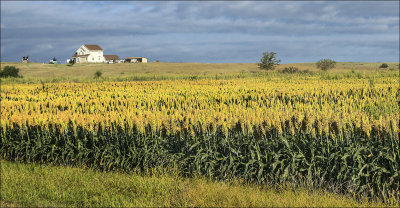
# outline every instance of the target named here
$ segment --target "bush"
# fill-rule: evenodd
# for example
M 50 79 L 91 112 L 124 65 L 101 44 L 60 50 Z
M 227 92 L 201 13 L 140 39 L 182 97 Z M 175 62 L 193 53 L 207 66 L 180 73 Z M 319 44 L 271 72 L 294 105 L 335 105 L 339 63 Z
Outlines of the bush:
M 290 67 L 285 67 L 282 71 L 282 73 L 292 73 L 290 74 L 295 73 L 296 73 L 300 72 L 298 68 L 293 66 L 288 66 Z
M 334 68 L 336 64 L 336 62 L 330 59 L 323 59 L 319 60 L 316 64 L 316 67 L 324 71 L 328 70 L 329 69 Z
M 257 64 L 259 65 L 259 68 L 267 70 L 273 70 L 275 67 L 275 65 L 279 65 L 279 64 L 281 60 L 275 58 L 276 53 L 274 52 L 265 52 L 264 51 L 263 56 L 260 61 L 262 62 Z
M 384 63 L 382 64 L 381 64 L 379 68 L 388 68 L 388 64 Z
M 3 70 L 1 71 L 0 72 L 0 77 L 22 77 L 17 73 L 19 73 L 19 69 L 14 66 L 5 66 Z
M 95 78 L 97 79 L 101 77 L 102 76 L 102 72 L 100 71 L 96 71 L 94 75 Z

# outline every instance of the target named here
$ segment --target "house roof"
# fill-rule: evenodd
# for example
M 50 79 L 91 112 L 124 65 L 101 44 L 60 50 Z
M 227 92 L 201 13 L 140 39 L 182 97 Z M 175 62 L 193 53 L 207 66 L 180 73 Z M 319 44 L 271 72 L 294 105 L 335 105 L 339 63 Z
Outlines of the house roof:
M 77 53 L 76 53 L 71 57 L 86 57 L 90 55 L 90 54 L 81 55 L 77 55 Z
M 116 55 L 104 55 L 105 60 L 120 60 L 120 58 Z
M 96 45 L 91 45 L 85 44 L 84 46 L 90 50 L 103 50 L 100 46 Z

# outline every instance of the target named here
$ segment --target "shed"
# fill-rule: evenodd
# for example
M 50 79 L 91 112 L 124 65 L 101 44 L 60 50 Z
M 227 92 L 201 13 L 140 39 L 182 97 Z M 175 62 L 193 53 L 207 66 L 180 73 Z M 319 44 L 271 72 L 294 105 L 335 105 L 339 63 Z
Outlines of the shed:
M 118 63 L 120 59 L 117 55 L 104 55 L 104 58 L 107 63 Z
M 125 60 L 126 63 L 136 63 L 140 62 L 143 63 L 147 63 L 147 58 L 141 57 L 126 57 Z
M 29 63 L 29 57 L 27 56 L 23 56 L 22 59 L 22 61 L 20 62 L 25 63 Z

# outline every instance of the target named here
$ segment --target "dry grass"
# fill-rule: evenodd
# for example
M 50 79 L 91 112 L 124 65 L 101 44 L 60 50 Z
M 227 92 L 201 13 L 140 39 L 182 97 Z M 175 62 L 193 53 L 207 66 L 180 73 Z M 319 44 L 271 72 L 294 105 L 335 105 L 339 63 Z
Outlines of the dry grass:
M 330 69 L 329 71 L 338 72 L 349 71 L 353 70 L 358 71 L 360 71 L 383 70 L 378 67 L 383 63 L 371 63 L 351 62 L 338 62 L 335 67 L 334 69 Z M 320 71 L 322 71 L 320 69 L 316 68 L 316 67 L 315 63 L 296 63 L 294 64 L 283 64 L 276 67 L 277 70 L 281 70 L 289 66 L 294 66 L 299 68 L 299 70 Z M 393 68 L 398 69 L 399 63 L 393 62 L 391 63 L 386 63 L 389 65 L 388 69 Z
M 166 63 L 162 62 L 152 63 L 139 63 L 131 64 L 127 63 L 121 64 L 104 64 L 94 63 L 76 64 L 72 66 L 68 66 L 65 64 L 58 64 L 54 65 L 50 64 L 33 63 L 23 64 L 21 63 L 1 62 L 2 69 L 5 65 L 18 67 L 22 76 L 30 78 L 67 78 L 71 79 L 76 78 L 93 78 L 95 71 L 101 71 L 104 77 L 113 77 L 135 75 L 141 74 L 142 75 L 184 75 L 227 74 L 236 73 L 257 72 L 261 71 L 256 63 L 222 63 L 218 64 L 198 63 Z M 336 68 L 331 70 L 339 72 L 347 70 L 377 70 L 382 63 L 374 63 L 340 62 L 336 64 Z M 276 67 L 277 70 L 281 70 L 288 66 L 297 66 L 300 70 L 319 71 L 315 66 L 315 63 L 296 63 L 294 64 L 282 64 Z M 398 68 L 398 63 L 388 63 L 390 68 Z
M 213 64 L 191 63 L 139 63 L 131 64 L 127 63 L 121 64 L 98 64 L 92 63 L 80 64 L 76 64 L 72 66 L 68 66 L 64 64 L 55 64 L 57 65 L 34 63 L 23 64 L 21 63 L 3 63 L 0 65 L 4 66 L 9 65 L 18 67 L 20 70 L 20 74 L 25 77 L 40 77 L 44 78 L 64 77 L 93 77 L 93 74 L 97 71 L 103 72 L 103 76 L 117 76 L 135 74 L 203 74 L 226 73 L 233 73 L 255 71 L 259 70 L 256 64 Z

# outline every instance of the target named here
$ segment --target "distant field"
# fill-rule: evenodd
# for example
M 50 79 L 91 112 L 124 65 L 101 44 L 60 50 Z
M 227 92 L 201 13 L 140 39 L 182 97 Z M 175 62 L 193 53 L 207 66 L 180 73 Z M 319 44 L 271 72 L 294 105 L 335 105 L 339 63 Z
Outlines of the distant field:
M 104 77 L 152 76 L 190 75 L 203 75 L 201 76 L 220 74 L 254 73 L 261 72 L 256 63 L 220 63 L 216 64 L 200 63 L 166 63 L 162 62 L 156 63 L 142 63 L 130 64 L 126 63 L 122 64 L 98 64 L 94 63 L 90 64 L 76 64 L 72 66 L 68 66 L 65 64 L 56 64 L 56 65 L 37 63 L 30 63 L 26 64 L 10 62 L 1 62 L 2 69 L 5 66 L 17 66 L 20 70 L 20 74 L 26 78 L 65 79 L 92 78 L 96 71 L 101 71 Z M 348 70 L 365 71 L 378 70 L 381 63 L 369 63 L 347 62 L 338 62 L 335 69 L 329 70 L 333 72 L 339 72 Z M 290 66 L 295 66 L 302 70 L 317 71 L 321 71 L 315 67 L 315 63 L 295 63 L 293 64 L 282 64 L 276 67 L 276 72 Z M 399 63 L 388 63 L 388 69 L 397 69 Z
M 72 66 L 68 66 L 65 64 L 49 65 L 51 64 L 31 63 L 26 64 L 18 63 L 2 63 L 2 66 L 9 65 L 15 66 L 19 68 L 21 73 L 20 74 L 26 77 L 35 77 L 33 78 L 41 77 L 46 78 L 61 77 L 93 77 L 93 75 L 97 70 L 103 72 L 103 76 L 119 76 L 137 74 L 201 74 L 230 73 L 247 72 L 259 70 L 256 64 L 213 64 L 191 63 L 142 63 L 130 64 L 126 63 L 122 64 L 98 64 L 96 63 L 76 64 Z

